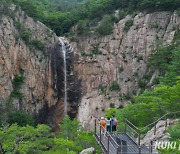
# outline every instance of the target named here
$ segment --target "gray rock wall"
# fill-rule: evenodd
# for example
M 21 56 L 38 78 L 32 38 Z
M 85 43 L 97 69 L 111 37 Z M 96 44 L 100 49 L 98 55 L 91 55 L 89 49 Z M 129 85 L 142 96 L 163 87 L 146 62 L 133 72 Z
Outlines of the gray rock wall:
M 75 63 L 75 67 L 78 72 L 78 76 L 82 81 L 82 99 L 79 106 L 78 119 L 88 128 L 92 128 L 94 118 L 103 115 L 105 109 L 113 105 L 116 107 L 120 107 L 125 106 L 133 95 L 137 95 L 142 90 L 138 87 L 138 83 L 148 71 L 146 63 L 149 54 L 151 50 L 158 48 L 171 43 L 176 30 L 180 27 L 180 17 L 174 12 L 156 12 L 149 14 L 139 13 L 134 16 L 127 16 L 116 24 L 114 24 L 114 29 L 111 35 L 100 37 L 95 35 L 89 36 L 78 36 L 75 41 L 70 43 L 78 57 Z M 120 85 L 120 90 L 116 91 L 110 91 L 109 88 L 113 81 L 115 81 Z M 133 20 L 133 24 L 128 31 L 124 31 L 125 23 L 129 20 Z M 105 92 L 101 93 L 98 89 L 99 86 L 104 86 Z M 152 76 L 152 80 L 159 74 L 156 70 Z M 152 82 L 150 79 L 148 86 L 151 87 Z
M 54 90 L 52 86 L 53 85 L 51 67 L 51 49 L 58 40 L 57 36 L 48 28 L 40 22 L 36 21 L 29 17 L 22 11 L 14 5 L 9 8 L 3 8 L 7 9 L 7 13 L 0 16 L 1 20 L 0 25 L 0 98 L 4 107 L 9 103 L 12 108 L 9 108 L 9 110 L 15 110 L 22 109 L 26 111 L 36 117 L 38 121 L 42 122 L 47 119 L 49 113 L 50 107 L 56 104 L 57 100 L 54 96 L 56 92 Z M 24 76 L 24 80 L 21 84 L 20 91 L 19 92 L 24 96 L 20 98 L 17 92 L 13 97 L 12 94 L 16 87 L 12 84 L 16 76 Z

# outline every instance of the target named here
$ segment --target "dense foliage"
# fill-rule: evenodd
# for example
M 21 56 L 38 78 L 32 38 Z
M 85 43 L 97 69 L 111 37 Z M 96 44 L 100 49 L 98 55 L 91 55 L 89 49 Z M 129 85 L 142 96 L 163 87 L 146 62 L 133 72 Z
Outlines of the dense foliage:
M 50 133 L 50 129 L 48 126 L 44 125 L 39 125 L 35 128 L 31 126 L 27 126 L 29 125 L 23 127 L 16 125 L 18 124 L 14 124 L 7 128 L 1 129 L 0 134 L 0 141 L 2 145 L 4 152 L 9 153 L 31 153 L 35 153 L 49 149 L 54 144 L 53 139 L 54 138 L 50 137 L 54 135 Z
M 168 10 L 172 11 L 180 7 L 180 0 L 143 0 L 139 1 L 135 0 L 85 0 L 68 1 L 62 0 L 41 0 L 43 1 L 35 0 L 7 0 L 13 2 L 21 7 L 27 14 L 35 19 L 37 19 L 44 23 L 52 29 L 59 35 L 69 32 L 70 28 L 74 25 L 80 22 L 79 24 L 84 25 L 89 27 L 91 25 L 97 25 L 98 21 L 102 19 L 105 15 L 109 14 L 113 14 L 115 10 L 119 9 L 120 11 L 119 15 L 119 19 L 114 18 L 115 20 L 119 20 L 123 18 L 127 13 L 131 13 L 134 11 L 139 11 L 144 10 L 148 11 L 163 10 Z M 107 24 L 108 34 L 111 30 L 113 25 Z M 82 20 L 87 22 L 82 24 Z M 1 3 L 6 1 L 4 0 Z M 89 25 L 86 23 L 90 23 Z M 104 33 L 105 32 L 99 32 Z
M 156 86 L 156 88 L 150 91 L 145 91 L 139 96 L 134 97 L 134 101 L 133 104 L 129 104 L 126 108 L 120 109 L 117 114 L 119 120 L 123 123 L 123 118 L 127 118 L 138 127 L 142 127 L 149 124 L 165 114 L 165 113 L 174 111 L 178 111 L 180 106 L 180 60 L 179 62 L 180 56 L 180 47 L 179 42 L 180 38 L 178 36 L 174 41 L 173 45 L 170 45 L 166 47 L 158 49 L 152 52 L 152 53 L 149 58 L 149 66 L 153 71 L 159 70 L 161 74 L 159 78 L 160 82 L 161 83 Z
M 172 149 L 173 148 L 169 148 L 159 149 L 161 153 L 166 154 L 175 153 L 173 154 L 178 154 L 180 149 L 180 123 L 176 124 L 177 125 L 170 127 L 168 130 L 169 135 L 170 133 L 170 142 L 174 144 L 173 145 L 176 145 L 172 147 L 174 148 Z
M 24 112 L 25 111 L 20 110 L 14 113 L 9 113 L 8 118 L 8 122 L 11 126 L 13 123 L 16 123 L 20 126 L 24 126 L 29 125 L 33 126 L 35 123 L 34 124 L 34 119 L 29 115 Z
M 107 35 L 111 33 L 113 29 L 113 23 L 111 17 L 106 15 L 107 16 L 104 16 L 99 26 L 96 31 L 101 35 Z
M 180 81 L 178 81 L 176 82 L 178 83 L 171 87 L 167 85 L 159 85 L 152 91 L 145 91 L 142 95 L 135 97 L 135 103 L 133 104 L 128 105 L 126 108 L 120 110 L 118 114 L 119 119 L 128 118 L 132 123 L 136 124 L 136 126 L 142 127 L 149 124 L 165 114 L 165 113 L 178 110 L 180 105 Z
M 38 125 L 35 127 L 27 125 L 22 127 L 16 124 L 12 124 L 10 127 L 4 128 L 0 128 L 0 143 L 2 143 L 2 147 L 5 153 L 23 153 L 21 154 L 30 153 L 48 153 L 53 154 L 51 153 L 71 154 L 69 153 L 74 154 L 78 153 L 85 148 L 94 147 L 97 151 L 95 152 L 99 153 L 101 152 L 91 132 L 85 132 L 80 125 L 76 119 L 72 120 L 71 121 L 69 117 L 66 117 L 61 125 L 60 124 L 61 131 L 59 134 L 59 136 L 55 137 L 55 135 L 51 130 L 49 126 L 45 125 Z

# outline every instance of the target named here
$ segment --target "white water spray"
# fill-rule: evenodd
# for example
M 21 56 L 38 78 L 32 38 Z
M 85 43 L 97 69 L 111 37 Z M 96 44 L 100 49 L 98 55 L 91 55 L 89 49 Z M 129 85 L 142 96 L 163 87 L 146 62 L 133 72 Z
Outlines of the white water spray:
M 68 115 L 67 114 L 67 74 L 66 59 L 66 47 L 62 38 L 59 37 L 59 40 L 62 46 L 62 50 L 64 65 L 64 116 Z

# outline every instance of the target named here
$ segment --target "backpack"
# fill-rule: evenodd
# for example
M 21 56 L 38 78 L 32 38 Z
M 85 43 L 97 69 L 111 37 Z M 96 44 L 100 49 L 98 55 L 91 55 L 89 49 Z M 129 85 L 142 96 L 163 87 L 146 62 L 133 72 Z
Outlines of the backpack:
M 115 119 L 114 117 L 113 122 L 114 126 L 117 126 L 118 125 L 116 117 Z

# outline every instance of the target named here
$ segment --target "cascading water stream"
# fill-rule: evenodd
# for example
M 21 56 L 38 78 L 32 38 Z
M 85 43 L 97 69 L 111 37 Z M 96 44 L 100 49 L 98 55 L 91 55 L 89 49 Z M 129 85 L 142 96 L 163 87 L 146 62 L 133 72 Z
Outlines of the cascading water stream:
M 67 74 L 66 59 L 66 47 L 62 38 L 59 37 L 59 41 L 60 41 L 62 47 L 62 51 L 64 64 L 64 116 L 68 115 L 67 114 Z

